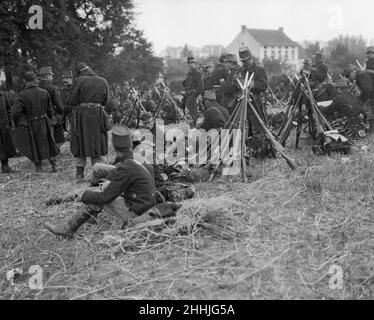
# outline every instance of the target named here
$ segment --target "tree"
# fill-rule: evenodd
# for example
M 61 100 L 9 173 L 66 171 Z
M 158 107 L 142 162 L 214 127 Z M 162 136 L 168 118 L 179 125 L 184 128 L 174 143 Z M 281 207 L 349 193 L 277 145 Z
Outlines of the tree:
M 185 44 L 183 48 L 181 53 L 181 57 L 182 57 L 186 58 L 192 56 L 193 54 L 191 50 L 189 49 L 187 44 Z
M 43 30 L 31 30 L 27 27 L 30 16 L 28 9 L 36 2 L 32 0 L 21 0 L 15 1 L 3 0 L 0 5 L 0 57 L 4 66 L 7 77 L 7 86 L 11 86 L 11 79 L 13 75 L 23 71 L 30 66 L 35 69 L 43 65 L 51 65 L 58 74 L 64 69 L 74 69 L 76 63 L 82 61 L 88 63 L 97 73 L 104 73 L 108 66 L 108 62 L 113 60 L 123 48 L 140 45 L 145 47 L 144 57 L 149 58 L 153 56 L 148 44 L 141 33 L 133 26 L 134 16 L 134 7 L 133 0 L 109 0 L 105 1 L 91 0 L 39 0 L 38 4 L 43 8 Z
M 316 52 L 323 52 L 324 47 L 322 45 L 319 41 L 313 42 L 304 41 L 305 45 L 306 43 L 305 50 L 305 54 L 307 58 L 311 59 Z
M 285 66 L 285 63 L 280 60 L 274 59 L 268 59 L 268 58 L 263 60 L 263 65 L 268 75 L 268 76 L 277 75 L 281 75 Z

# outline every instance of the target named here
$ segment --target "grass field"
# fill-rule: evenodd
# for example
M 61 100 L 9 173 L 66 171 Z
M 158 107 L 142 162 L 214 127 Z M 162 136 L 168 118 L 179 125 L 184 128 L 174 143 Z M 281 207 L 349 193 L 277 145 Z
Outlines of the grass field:
M 282 158 L 252 162 L 252 176 L 248 184 L 203 183 L 196 185 L 197 194 L 195 198 L 185 202 L 176 219 L 162 226 L 139 230 L 115 231 L 104 215 L 97 225 L 85 224 L 73 240 L 63 240 L 47 232 L 43 226 L 44 221 L 58 222 L 72 215 L 79 203 L 67 203 L 47 208 L 44 201 L 51 195 L 62 195 L 77 186 L 74 180 L 75 170 L 68 144 L 63 146 L 59 163 L 63 170 L 56 174 L 50 173 L 49 163 L 45 163 L 45 173 L 35 174 L 33 165 L 25 158 L 11 159 L 11 165 L 20 171 L 12 175 L 0 175 L 0 298 L 5 299 L 368 299 L 373 298 L 374 278 L 374 193 L 374 142 L 370 136 L 355 145 L 352 154 L 345 156 L 318 157 L 313 154 L 308 139 L 302 141 L 302 150 L 295 151 L 292 147 L 293 141 L 289 141 L 288 149 L 300 166 L 293 173 Z M 43 270 L 43 289 L 31 290 L 28 286 L 28 268 L 38 264 Z M 343 289 L 333 289 L 328 285 L 332 276 L 329 271 L 334 264 L 343 270 Z M 25 273 L 12 284 L 6 279 L 6 272 L 18 267 Z M 364 145 L 369 146 L 367 151 L 360 149 Z

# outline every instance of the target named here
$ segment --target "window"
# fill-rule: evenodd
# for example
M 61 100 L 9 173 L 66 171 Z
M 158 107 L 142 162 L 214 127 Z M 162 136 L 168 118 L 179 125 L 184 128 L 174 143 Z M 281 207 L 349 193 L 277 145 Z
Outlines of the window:
M 292 60 L 295 60 L 295 52 L 293 49 L 291 52 L 291 56 Z

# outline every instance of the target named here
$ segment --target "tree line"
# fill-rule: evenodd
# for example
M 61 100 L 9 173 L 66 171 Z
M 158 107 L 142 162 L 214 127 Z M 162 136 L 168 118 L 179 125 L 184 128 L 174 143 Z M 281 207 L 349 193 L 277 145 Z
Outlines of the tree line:
M 101 75 L 107 78 L 110 83 L 114 83 L 132 79 L 138 82 L 152 82 L 156 74 L 162 70 L 162 60 L 154 56 L 152 49 L 152 44 L 145 39 L 142 31 L 134 26 L 135 6 L 132 0 L 107 0 L 103 1 L 93 0 L 2 0 L 0 4 L 0 65 L 4 68 L 6 76 L 6 85 L 8 89 L 16 87 L 23 72 L 31 70 L 35 71 L 42 66 L 52 66 L 55 74 L 59 75 L 64 70 L 74 70 L 77 62 L 85 62 Z M 32 30 L 27 26 L 30 15 L 28 11 L 31 6 L 37 4 L 43 9 L 43 29 Z

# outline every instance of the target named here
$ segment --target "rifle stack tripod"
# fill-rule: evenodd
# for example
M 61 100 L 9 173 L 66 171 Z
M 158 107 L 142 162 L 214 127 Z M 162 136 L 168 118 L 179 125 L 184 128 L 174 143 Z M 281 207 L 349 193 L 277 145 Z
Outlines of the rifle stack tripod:
M 287 140 L 291 132 L 293 125 L 293 120 L 297 112 L 298 113 L 297 122 L 297 126 L 295 148 L 299 148 L 299 141 L 302 129 L 303 121 L 303 109 L 306 109 L 308 117 L 308 126 L 309 132 L 314 142 L 313 151 L 319 154 L 323 153 L 320 147 L 320 142 L 325 138 L 326 134 L 332 133 L 339 136 L 342 141 L 347 140 L 343 136 L 339 135 L 337 131 L 333 128 L 320 111 L 314 98 L 307 76 L 303 72 L 301 77 L 296 84 L 294 93 L 287 108 L 286 114 L 284 119 L 278 132 L 279 140 L 282 146 L 285 146 Z
M 250 90 L 250 86 L 253 80 L 254 73 L 253 72 L 250 78 L 247 72 L 243 83 L 240 79 L 236 79 L 241 89 L 241 94 L 237 101 L 233 112 L 224 127 L 228 132 L 228 143 L 223 146 L 223 150 L 221 151 L 221 155 L 227 154 L 227 148 L 229 147 L 230 143 L 235 146 L 240 140 L 240 149 L 241 153 L 240 162 L 240 174 L 243 182 L 247 182 L 246 169 L 247 166 L 246 161 L 246 157 L 248 134 L 249 129 L 248 122 L 248 107 L 250 109 L 257 119 L 264 133 L 271 145 L 287 162 L 292 169 L 296 169 L 297 165 L 294 159 L 291 158 L 280 144 L 274 137 L 267 126 L 259 115 L 252 103 L 254 100 Z M 239 134 L 234 134 L 234 129 L 240 129 Z

